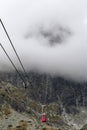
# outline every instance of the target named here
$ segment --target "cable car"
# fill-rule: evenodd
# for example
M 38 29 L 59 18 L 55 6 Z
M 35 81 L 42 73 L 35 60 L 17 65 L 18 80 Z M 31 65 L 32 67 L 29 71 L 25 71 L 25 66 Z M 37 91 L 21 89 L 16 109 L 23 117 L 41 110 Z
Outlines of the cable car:
M 42 122 L 46 123 L 45 122 L 47 121 L 46 114 L 44 113 L 42 113 L 42 120 L 41 118 Z

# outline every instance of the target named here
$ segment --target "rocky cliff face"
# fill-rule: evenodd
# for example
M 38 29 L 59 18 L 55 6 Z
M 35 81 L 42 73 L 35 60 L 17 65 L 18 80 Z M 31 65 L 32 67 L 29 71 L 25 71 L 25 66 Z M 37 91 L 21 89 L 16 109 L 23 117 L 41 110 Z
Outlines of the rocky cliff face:
M 73 115 L 76 112 L 74 107 L 73 106 L 76 106 L 78 108 L 79 106 L 83 106 L 83 107 L 87 106 L 87 83 L 83 82 L 77 82 L 65 79 L 60 77 L 48 75 L 46 74 L 41 74 L 33 72 L 32 72 L 25 76 L 25 74 L 22 74 L 22 76 L 26 83 L 26 86 L 27 94 L 30 98 L 42 103 L 50 103 L 54 102 L 59 103 L 61 107 L 64 106 L 67 108 L 67 112 L 69 113 L 73 112 Z M 0 74 L 0 80 L 2 81 L 9 82 L 15 86 L 24 88 L 24 84 L 22 80 L 20 78 L 16 73 L 7 73 L 5 74 Z M 30 85 L 28 81 L 30 81 L 32 84 L 32 86 Z M 69 109 L 69 106 L 72 106 L 71 109 Z
M 86 107 L 87 101 L 87 85 L 85 82 L 81 83 L 76 82 L 59 77 L 55 77 L 48 75 L 44 74 L 40 74 L 32 72 L 31 73 L 30 72 L 26 78 L 24 74 L 22 74 L 22 75 L 27 85 L 26 84 L 26 89 L 23 82 L 20 78 L 16 73 L 12 73 L 6 74 L 8 73 L 2 74 L 0 74 L 0 104 L 1 104 L 0 108 L 1 108 L 3 104 L 8 103 L 6 104 L 10 104 L 10 106 L 18 112 L 26 112 L 34 117 L 38 121 L 40 121 L 40 117 L 42 112 L 42 104 L 44 104 L 46 105 L 44 109 L 44 110 L 47 114 L 48 122 L 48 124 L 55 126 L 58 128 L 60 127 L 62 128 L 71 129 L 69 130 L 75 129 L 73 130 L 79 129 L 85 124 L 87 123 L 87 105 Z M 30 85 L 28 81 L 32 82 L 32 86 Z
M 27 97 L 26 92 L 23 88 L 20 88 L 16 87 L 9 83 L 3 82 L 1 82 L 0 85 L 0 128 L 3 130 L 8 130 L 8 126 L 9 127 L 16 129 L 17 126 L 19 126 L 18 124 L 20 121 L 25 122 L 26 118 L 27 120 L 31 119 L 33 120 L 32 124 L 32 128 L 30 129 L 38 129 L 38 130 L 44 126 L 44 124 L 41 123 L 42 105 L 42 104 L 31 99 Z M 61 127 L 61 128 L 65 127 L 65 129 L 66 130 L 66 128 L 72 128 L 66 124 L 63 119 L 60 115 L 60 108 L 59 104 L 54 103 L 50 103 L 52 104 L 45 105 L 44 111 L 46 112 L 47 116 L 47 124 L 45 123 L 45 127 L 47 127 L 51 126 L 55 128 L 57 128 Z M 27 127 L 26 130 L 28 130 Z M 25 115 L 27 116 L 22 116 Z

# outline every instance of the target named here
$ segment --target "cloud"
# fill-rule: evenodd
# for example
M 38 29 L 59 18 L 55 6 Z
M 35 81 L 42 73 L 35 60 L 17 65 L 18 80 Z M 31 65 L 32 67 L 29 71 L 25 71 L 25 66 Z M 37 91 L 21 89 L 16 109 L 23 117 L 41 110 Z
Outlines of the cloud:
M 3 0 L 3 1 L 4 2 L 0 1 L 0 16 L 2 19 L 5 25 L 17 51 L 27 71 L 34 70 L 36 70 L 43 73 L 44 72 L 56 75 L 63 76 L 75 79 L 82 80 L 86 80 L 87 82 L 87 63 L 86 59 L 87 53 L 87 13 L 86 15 L 87 9 L 87 4 L 86 0 L 82 1 L 82 0 L 43 0 L 18 0 L 20 1 L 14 0 L 6 0 L 8 1 Z M 1 26 L 0 27 L 0 40 L 17 67 L 21 69 L 17 59 L 9 43 Z M 0 69 L 3 70 L 6 68 L 10 70 L 12 70 L 12 68 L 9 62 L 1 49 L 0 50 L 1 54 L 0 55 L 1 62 L 0 63 Z

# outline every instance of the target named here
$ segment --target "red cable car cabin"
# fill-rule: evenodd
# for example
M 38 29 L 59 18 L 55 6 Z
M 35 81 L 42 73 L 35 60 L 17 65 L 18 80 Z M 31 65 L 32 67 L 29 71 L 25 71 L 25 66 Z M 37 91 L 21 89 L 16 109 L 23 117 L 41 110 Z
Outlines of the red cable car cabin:
M 46 120 L 46 114 L 44 112 L 42 115 L 42 120 L 41 118 L 42 122 L 46 122 L 47 118 Z

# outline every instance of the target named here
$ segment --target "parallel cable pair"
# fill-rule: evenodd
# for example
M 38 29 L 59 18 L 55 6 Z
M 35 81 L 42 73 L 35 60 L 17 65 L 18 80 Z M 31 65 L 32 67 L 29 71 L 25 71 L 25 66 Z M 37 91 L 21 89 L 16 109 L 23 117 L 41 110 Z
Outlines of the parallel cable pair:
M 6 55 L 14 68 L 18 74 L 19 76 L 22 80 L 26 87 L 26 84 L 23 78 L 20 73 L 17 69 L 15 65 L 9 56 L 2 44 L 0 42 L 0 45 Z
M 9 35 L 8 34 L 8 33 L 1 19 L 0 18 L 0 22 L 4 30 L 9 41 L 17 57 L 23 71 L 25 75 L 26 78 L 27 76 L 27 80 L 28 78 L 28 76 L 23 65 L 21 60 L 15 48 Z M 0 45 L 7 56 L 13 66 L 18 74 L 19 74 L 20 77 L 25 84 L 25 89 L 27 86 L 27 85 L 24 79 L 23 78 L 23 77 L 17 69 L 16 67 L 9 56 L 4 48 L 0 42 Z M 28 81 L 31 86 L 32 86 L 32 83 L 28 80 Z

